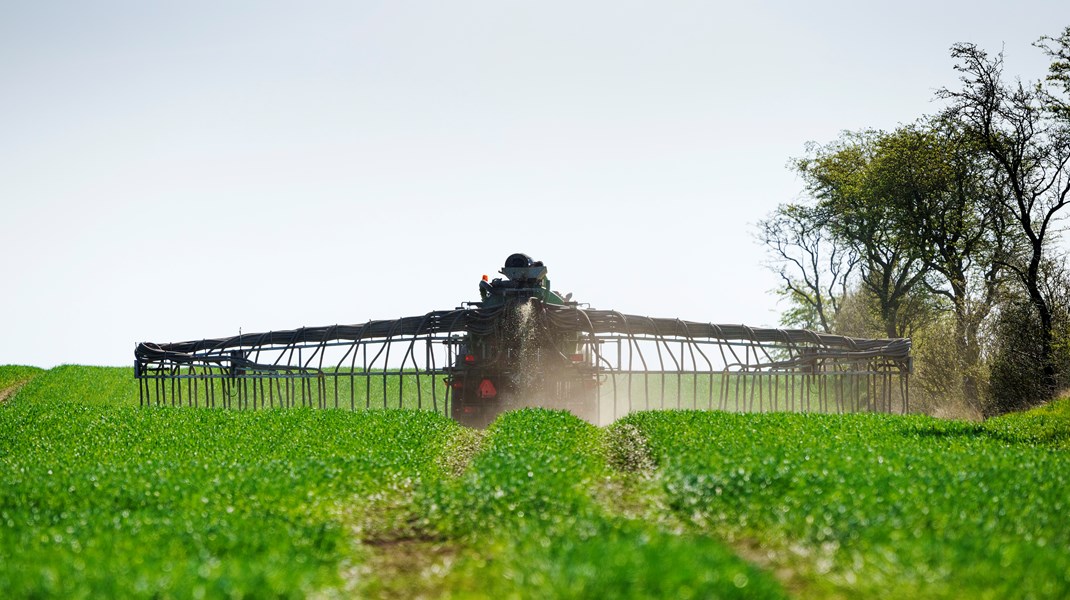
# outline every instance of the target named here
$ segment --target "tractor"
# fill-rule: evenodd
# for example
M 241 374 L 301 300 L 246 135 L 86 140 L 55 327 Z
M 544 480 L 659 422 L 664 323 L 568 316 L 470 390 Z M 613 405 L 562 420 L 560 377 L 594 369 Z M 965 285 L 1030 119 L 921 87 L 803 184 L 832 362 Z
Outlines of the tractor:
M 509 255 L 499 273 L 505 276 L 488 281 L 486 275 L 479 284 L 480 301 L 468 303 L 472 307 L 500 312 L 497 326 L 487 333 L 472 332 L 455 337 L 451 342 L 457 345 L 455 362 L 447 371 L 446 383 L 450 391 L 451 416 L 460 423 L 476 427 L 486 426 L 502 411 L 528 406 L 538 406 L 564 409 L 593 422 L 598 422 L 598 368 L 591 363 L 590 354 L 582 352 L 581 333 L 552 329 L 538 314 L 546 305 L 576 307 L 569 294 L 564 297 L 551 289 L 546 266 L 523 253 Z

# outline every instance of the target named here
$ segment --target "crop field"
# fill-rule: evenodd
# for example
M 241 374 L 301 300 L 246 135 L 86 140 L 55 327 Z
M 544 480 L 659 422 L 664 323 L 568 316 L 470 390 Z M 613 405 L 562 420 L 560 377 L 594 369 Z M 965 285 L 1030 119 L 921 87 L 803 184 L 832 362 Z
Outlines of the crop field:
M 782 569 L 789 581 L 815 596 L 834 595 L 873 597 L 1066 597 L 1070 592 L 1070 526 L 1066 523 L 1070 501 L 1070 455 L 1066 453 L 1069 412 L 1008 418 L 982 424 L 937 421 L 929 418 L 876 415 L 732 415 L 709 413 L 641 413 L 623 420 L 642 431 L 657 464 L 668 507 L 694 530 L 745 545 L 760 563 Z
M 527 409 L 504 414 L 485 432 L 467 430 L 435 412 L 403 410 L 327 410 L 296 408 L 244 411 L 164 406 L 140 407 L 131 369 L 66 366 L 48 370 L 0 366 L 0 429 L 0 597 L 132 597 L 785 598 L 925 597 L 944 598 L 1066 598 L 1070 591 L 1070 398 L 1034 411 L 976 423 L 884 415 L 739 414 L 675 410 L 634 413 L 602 429 L 559 411 Z
M 136 387 L 129 385 L 130 370 L 62 367 L 36 377 L 0 409 L 0 589 L 5 597 L 115 597 L 125 595 L 191 597 L 299 595 L 340 585 L 340 564 L 358 555 L 343 509 L 403 480 L 435 479 L 443 470 L 434 461 L 456 426 L 443 417 L 427 412 L 353 412 L 300 410 L 255 412 L 137 407 Z

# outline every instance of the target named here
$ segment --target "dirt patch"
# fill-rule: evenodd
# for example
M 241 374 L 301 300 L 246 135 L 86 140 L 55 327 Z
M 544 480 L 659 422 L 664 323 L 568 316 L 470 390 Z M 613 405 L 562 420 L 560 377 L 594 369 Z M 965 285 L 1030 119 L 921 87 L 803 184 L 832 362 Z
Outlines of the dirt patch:
M 416 492 L 420 482 L 411 478 L 397 478 L 381 491 L 366 497 L 356 497 L 336 511 L 337 518 L 349 528 L 353 542 L 354 560 L 342 565 L 341 574 L 344 584 L 342 589 L 322 594 L 324 598 L 340 597 L 385 598 L 436 598 L 442 596 L 444 580 L 461 550 L 457 543 L 440 536 L 429 526 L 416 499 Z M 482 447 L 485 436 L 484 431 L 461 427 L 445 443 L 438 465 L 451 477 L 461 477 Z
M 437 598 L 443 595 L 443 582 L 459 552 L 457 546 L 442 540 L 413 538 L 366 543 L 372 551 L 368 559 L 361 564 L 358 571 L 358 579 L 364 583 L 357 589 L 359 597 L 380 598 Z
M 752 564 L 773 574 L 791 598 L 818 598 L 837 600 L 849 598 L 845 593 L 830 586 L 820 586 L 820 590 L 814 586 L 814 577 L 825 578 L 829 576 L 832 568 L 832 556 L 839 547 L 829 544 L 816 549 L 800 545 L 775 548 L 751 538 L 733 538 L 723 540 L 736 554 Z
M 0 390 L 0 404 L 4 403 L 18 392 L 25 384 L 29 382 L 31 378 L 27 378 Z
M 336 517 L 348 527 L 353 543 L 353 560 L 342 564 L 340 572 L 343 582 L 342 589 L 320 594 L 320 598 L 402 598 L 428 598 L 441 596 L 441 577 L 447 572 L 458 551 L 454 544 L 430 531 L 414 500 L 418 481 L 410 478 L 400 478 L 390 483 L 383 491 L 364 497 L 357 497 L 336 510 Z

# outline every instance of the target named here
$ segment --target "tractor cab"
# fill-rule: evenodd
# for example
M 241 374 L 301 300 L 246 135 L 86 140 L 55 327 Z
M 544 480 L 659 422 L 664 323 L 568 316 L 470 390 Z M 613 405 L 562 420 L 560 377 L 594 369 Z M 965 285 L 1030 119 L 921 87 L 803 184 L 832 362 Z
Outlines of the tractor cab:
M 534 261 L 529 255 L 516 253 L 509 256 L 500 272 L 505 278 L 496 278 L 491 281 L 485 276 L 479 285 L 481 302 L 475 304 L 484 308 L 493 308 L 505 305 L 509 300 L 525 300 L 529 298 L 535 298 L 547 304 L 562 305 L 569 304 L 568 300 L 551 289 L 546 266 L 540 261 Z

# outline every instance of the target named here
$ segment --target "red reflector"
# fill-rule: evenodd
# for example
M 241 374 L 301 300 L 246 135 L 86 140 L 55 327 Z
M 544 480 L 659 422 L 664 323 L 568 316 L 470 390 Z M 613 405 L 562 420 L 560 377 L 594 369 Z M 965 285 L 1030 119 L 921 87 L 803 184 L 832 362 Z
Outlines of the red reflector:
M 464 358 L 464 362 L 467 364 L 473 364 L 477 361 L 475 355 L 469 354 L 467 354 Z
M 570 359 L 574 362 L 583 362 L 584 360 L 584 355 L 582 354 L 573 354 Z
M 468 406 L 464 406 L 462 410 L 463 413 L 470 414 L 476 412 L 476 407 Z
M 479 385 L 478 392 L 479 397 L 484 399 L 496 397 L 497 393 L 496 388 L 491 380 L 487 379 L 483 379 Z

